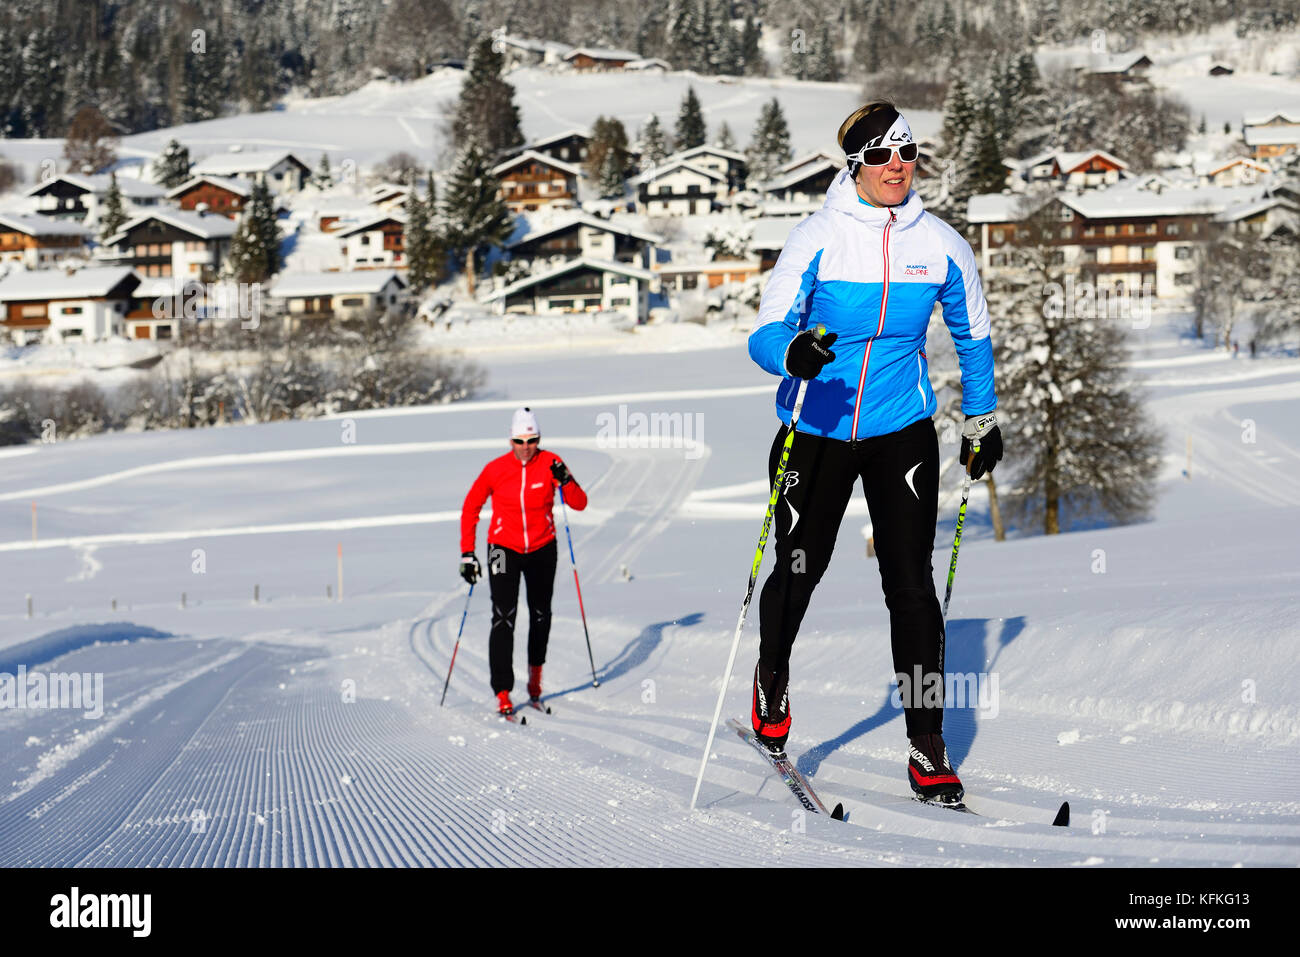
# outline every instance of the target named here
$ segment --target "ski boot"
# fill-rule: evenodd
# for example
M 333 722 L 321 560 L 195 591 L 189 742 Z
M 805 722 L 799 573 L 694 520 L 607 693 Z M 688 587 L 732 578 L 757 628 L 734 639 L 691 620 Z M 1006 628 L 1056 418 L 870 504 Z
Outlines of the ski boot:
M 515 714 L 515 709 L 510 699 L 509 691 L 502 691 L 497 693 L 498 713 L 503 716 L 509 716 Z
M 783 754 L 791 723 L 788 695 L 788 673 L 774 674 L 760 662 L 756 665 L 753 691 L 752 726 L 758 740 L 769 750 L 775 754 Z
M 535 666 L 530 665 L 528 669 L 529 673 L 527 689 L 531 702 L 535 702 L 539 703 L 542 696 L 542 666 L 539 665 Z
M 953 805 L 960 804 L 964 795 L 964 789 L 959 778 L 951 766 L 943 739 L 941 734 L 935 733 L 910 738 L 908 774 L 911 787 L 920 800 Z

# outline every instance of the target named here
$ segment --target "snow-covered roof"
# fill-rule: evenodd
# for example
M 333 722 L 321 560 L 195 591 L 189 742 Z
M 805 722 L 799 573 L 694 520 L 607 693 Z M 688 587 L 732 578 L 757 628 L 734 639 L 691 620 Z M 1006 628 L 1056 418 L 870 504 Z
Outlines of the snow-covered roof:
M 563 53 L 573 49 L 570 45 L 557 41 L 546 41 L 536 40 L 519 36 L 513 36 L 496 30 L 492 36 L 494 41 L 498 41 L 502 44 L 530 52 L 541 53 L 552 51 Z
M 803 166 L 825 160 L 829 160 L 838 165 L 843 165 L 843 161 L 835 153 L 822 150 L 818 150 L 796 157 L 780 167 L 777 172 L 782 174 L 791 172 Z
M 1288 127 L 1249 126 L 1244 129 L 1243 137 L 1246 144 L 1250 146 L 1265 145 L 1283 145 L 1300 144 L 1300 126 Z
M 531 149 L 525 149 L 522 153 L 493 167 L 492 174 L 498 176 L 512 168 L 528 161 L 536 161 L 560 170 L 570 175 L 581 176 L 582 171 L 579 167 Z
M 751 249 L 760 250 L 777 250 L 783 248 L 791 232 L 801 220 L 792 216 L 784 217 L 761 217 L 753 221 L 752 232 L 748 244 Z
M 761 262 L 756 259 L 723 259 L 705 261 L 687 260 L 662 263 L 656 263 L 653 270 L 658 274 L 703 273 L 730 272 L 734 271 L 751 272 L 761 270 Z
M 681 159 L 666 158 L 662 164 L 647 171 L 634 178 L 631 182 L 637 185 L 649 183 L 678 168 L 684 168 L 715 181 L 725 181 L 726 177 L 713 170 L 695 165 Z
M 125 240 L 129 231 L 141 224 L 150 220 L 162 221 L 202 239 L 223 239 L 233 236 L 238 227 L 237 221 L 220 214 L 176 209 L 154 209 L 136 216 L 129 220 L 113 235 L 104 240 L 105 245 L 115 245 Z
M 574 136 L 589 140 L 592 136 L 590 129 L 572 128 L 531 142 L 525 145 L 524 149 L 538 151 L 545 147 L 564 139 Z
M 266 172 L 288 159 L 304 168 L 308 166 L 288 151 L 237 151 L 205 157 L 194 164 L 192 171 L 195 175 L 212 174 L 220 176 L 228 176 L 256 172 Z
M 1064 174 L 1072 171 L 1094 157 L 1100 157 L 1122 169 L 1128 170 L 1128 164 L 1109 152 L 1099 149 L 1080 151 L 1059 151 L 1055 154 L 1055 158 Z
M 675 159 L 689 160 L 693 157 L 701 155 L 714 155 L 732 161 L 745 163 L 748 159 L 744 154 L 733 150 L 729 150 L 716 146 L 705 144 L 677 152 L 665 158 L 665 162 Z
M 625 263 L 596 259 L 588 257 L 580 257 L 543 272 L 528 276 L 490 294 L 484 297 L 482 301 L 490 302 L 548 280 L 579 268 L 592 268 L 604 272 L 614 272 L 644 281 L 650 281 L 654 276 L 650 271 Z
M 354 293 L 373 294 L 381 292 L 395 279 L 405 288 L 406 280 L 395 270 L 358 270 L 354 271 L 282 273 L 274 280 L 269 293 L 272 297 L 283 298 Z
M 1199 176 L 1213 176 L 1239 165 L 1249 167 L 1263 173 L 1271 173 L 1270 168 L 1256 160 L 1245 157 L 1237 157 L 1226 160 L 1200 161 L 1195 163 L 1193 167 L 1193 174 Z
M 629 61 L 641 59 L 640 54 L 634 51 L 627 50 L 592 47 L 575 47 L 565 54 L 564 59 L 568 60 L 584 54 L 592 59 L 601 60 L 612 60 Z
M 62 181 L 99 196 L 105 196 L 110 188 L 112 174 L 87 174 L 65 173 L 39 183 L 27 190 L 25 195 L 30 196 L 38 195 L 58 181 Z M 159 185 L 129 176 L 119 176 L 117 180 L 119 190 L 124 198 L 131 200 L 158 199 L 165 195 L 165 190 Z
M 671 65 L 665 60 L 658 58 L 645 58 L 629 61 L 624 66 L 625 69 L 631 71 L 643 70 L 659 68 L 666 71 L 671 69 Z
M 1254 216 L 1273 208 L 1280 208 L 1293 212 L 1300 211 L 1300 205 L 1288 199 L 1278 196 L 1271 196 L 1233 205 L 1228 207 L 1214 217 L 1216 222 L 1234 222 Z
M 1084 217 L 1098 219 L 1143 216 L 1209 215 L 1220 213 L 1229 206 L 1259 198 L 1263 194 L 1259 186 L 1215 187 L 1147 189 L 1138 185 L 1133 187 L 1121 186 L 1103 190 L 1086 190 L 1076 194 L 1068 192 L 1057 194 L 1060 201 Z
M 827 171 L 834 171 L 839 169 L 839 165 L 830 159 L 823 159 L 818 161 L 807 163 L 778 178 L 765 183 L 762 188 L 766 192 L 772 192 L 787 189 L 797 184 Z
M 340 238 L 344 238 L 353 235 L 378 229 L 383 224 L 391 221 L 405 227 L 407 221 L 405 217 L 399 214 L 391 213 L 378 216 L 351 226 L 336 231 L 334 235 Z
M 803 218 L 816 212 L 824 206 L 824 199 L 814 199 L 803 201 L 796 201 L 768 199 L 754 206 L 754 214 L 760 218 Z
M 48 236 L 75 236 L 88 237 L 92 234 L 90 230 L 75 222 L 29 213 L 0 212 L 0 227 L 19 232 L 33 237 Z
M 251 195 L 251 191 L 247 185 L 238 180 L 209 174 L 195 176 L 165 193 L 168 198 L 174 198 L 204 182 L 232 192 L 246 199 Z
M 105 296 L 125 281 L 135 280 L 129 284 L 132 290 L 139 281 L 130 267 L 93 267 L 73 271 L 56 269 L 14 272 L 0 280 L 0 302 L 97 298 Z
M 1279 120 L 1285 123 L 1300 124 L 1300 114 L 1292 115 L 1284 111 L 1274 111 L 1269 113 L 1252 115 L 1243 117 L 1243 125 L 1248 127 L 1264 125 Z
M 551 234 L 562 231 L 576 225 L 586 225 L 592 228 L 644 240 L 651 243 L 657 244 L 662 242 L 662 237 L 655 234 L 638 230 L 631 227 L 618 225 L 610 220 L 597 217 L 584 212 L 577 212 L 560 220 L 540 224 L 535 228 L 529 222 L 529 231 L 507 243 L 505 249 L 512 249 L 526 242 L 530 242 Z
M 994 193 L 996 194 L 975 194 L 968 199 L 966 220 L 970 223 L 975 224 L 1019 221 L 1023 214 L 1024 194 Z
M 370 190 L 369 203 L 380 202 L 398 196 L 408 196 L 411 188 L 403 184 L 391 183 L 380 183 Z
M 1113 54 L 1102 54 L 1090 56 L 1088 64 L 1083 68 L 1094 74 L 1105 74 L 1124 73 L 1140 63 L 1143 59 L 1150 61 L 1143 53 Z

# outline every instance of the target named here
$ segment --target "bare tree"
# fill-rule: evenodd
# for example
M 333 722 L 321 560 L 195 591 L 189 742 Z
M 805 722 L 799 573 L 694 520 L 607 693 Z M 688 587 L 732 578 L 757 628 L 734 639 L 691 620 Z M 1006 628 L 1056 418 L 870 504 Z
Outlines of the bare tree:
M 92 173 L 116 161 L 119 142 L 114 128 L 98 109 L 91 106 L 83 106 L 74 116 L 67 130 L 65 144 L 65 156 L 69 162 L 70 169 L 75 172 Z

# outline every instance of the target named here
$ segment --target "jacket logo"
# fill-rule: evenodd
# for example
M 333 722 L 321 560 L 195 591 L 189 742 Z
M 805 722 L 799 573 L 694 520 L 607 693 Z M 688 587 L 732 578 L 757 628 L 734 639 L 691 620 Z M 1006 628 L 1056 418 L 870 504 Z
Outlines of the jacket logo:
M 544 483 L 535 483 L 530 486 L 530 488 L 535 489 L 542 488 L 544 485 Z
M 928 266 L 924 265 L 917 265 L 907 264 L 905 267 L 905 275 L 911 275 L 928 276 Z

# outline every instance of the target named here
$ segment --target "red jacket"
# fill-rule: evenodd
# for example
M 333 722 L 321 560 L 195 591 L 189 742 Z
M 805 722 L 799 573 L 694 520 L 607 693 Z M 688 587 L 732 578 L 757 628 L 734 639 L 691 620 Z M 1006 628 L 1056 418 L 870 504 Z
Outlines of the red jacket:
M 555 490 L 559 487 L 550 471 L 551 463 L 562 460 L 550 451 L 539 449 L 526 465 L 522 465 L 512 450 L 488 463 L 473 484 L 464 502 L 461 520 L 461 553 L 475 551 L 476 532 L 481 509 L 488 496 L 492 496 L 492 517 L 487 536 L 488 545 L 497 544 L 521 553 L 532 552 L 555 540 L 556 536 L 552 512 Z M 575 479 L 564 486 L 565 504 L 577 510 L 584 510 L 587 504 L 587 496 Z

